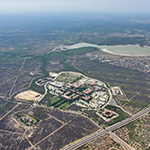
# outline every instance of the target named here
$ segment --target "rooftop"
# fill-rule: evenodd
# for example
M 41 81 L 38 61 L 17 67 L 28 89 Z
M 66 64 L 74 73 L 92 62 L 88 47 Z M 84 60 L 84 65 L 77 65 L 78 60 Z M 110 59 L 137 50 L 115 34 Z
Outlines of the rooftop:
M 81 98 L 87 101 L 90 100 L 91 97 L 89 96 L 85 96 L 84 98 L 84 96 Z
M 92 92 L 93 92 L 93 90 L 89 88 L 87 89 L 82 93 L 89 94 Z

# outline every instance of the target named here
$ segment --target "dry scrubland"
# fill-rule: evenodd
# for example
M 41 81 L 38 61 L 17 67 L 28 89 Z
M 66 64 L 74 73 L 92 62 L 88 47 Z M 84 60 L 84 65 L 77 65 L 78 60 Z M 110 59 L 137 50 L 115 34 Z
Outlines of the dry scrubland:
M 98 138 L 94 140 L 83 146 L 82 146 L 76 150 L 107 150 L 105 149 L 110 150 L 124 150 L 120 144 L 112 139 L 109 135 L 105 135 L 103 136 Z
M 62 111 L 40 107 L 35 107 L 31 108 L 30 105 L 26 104 L 18 104 L 16 108 L 15 109 L 11 111 L 11 113 L 15 113 L 15 116 L 26 114 L 28 114 L 38 120 L 38 122 L 32 126 L 27 128 L 21 125 L 9 114 L 0 120 L 0 139 L 1 143 L 0 145 L 0 149 L 51 149 L 56 150 L 61 148 L 68 144 L 93 132 L 99 129 L 95 124 L 88 119 L 80 115 Z M 12 109 L 14 106 L 13 104 Z
M 112 65 L 107 64 L 109 63 L 102 63 L 97 61 L 99 60 L 95 60 L 81 59 L 80 58 L 76 60 L 75 65 L 77 67 L 81 70 L 93 77 L 103 81 L 107 83 L 110 86 L 119 86 L 123 92 L 124 94 L 125 95 L 115 96 L 115 98 L 118 104 L 133 114 L 134 114 L 146 107 L 150 102 L 149 94 L 150 92 L 150 81 L 149 74 L 148 74 L 138 71 L 125 68 Z
M 32 83 L 39 77 L 43 77 L 48 76 L 48 72 L 73 71 L 78 71 L 85 74 L 108 83 L 112 86 L 120 86 L 125 95 L 121 96 L 114 96 L 118 104 L 134 114 L 142 109 L 150 103 L 149 95 L 150 91 L 150 81 L 149 74 L 145 74 L 141 72 L 123 68 L 96 61 L 85 59 L 81 56 L 89 52 L 95 51 L 101 54 L 105 54 L 95 48 L 83 48 L 70 51 L 65 51 L 61 52 L 58 48 L 57 53 L 53 53 L 52 50 L 61 44 L 66 45 L 71 45 L 82 41 L 92 43 L 106 45 L 132 44 L 149 45 L 149 23 L 141 27 L 137 24 L 132 25 L 133 22 L 126 19 L 126 24 L 119 21 L 123 19 L 116 19 L 116 23 L 109 20 L 106 21 L 105 18 L 95 18 L 91 23 L 91 16 L 85 19 L 79 17 L 80 25 L 76 18 L 67 18 L 67 20 L 61 16 L 49 17 L 51 16 L 38 16 L 39 20 L 35 19 L 35 16 L 31 17 L 15 18 L 4 18 L 4 19 L 9 21 L 3 24 L 3 18 L 2 19 L 2 25 L 0 31 L 1 35 L 0 42 L 0 70 L 1 68 L 0 77 L 0 149 L 19 149 L 30 149 L 34 150 L 47 149 L 52 149 L 56 150 L 80 138 L 97 130 L 99 128 L 86 118 L 79 115 L 57 110 L 39 107 L 33 107 L 30 100 L 19 100 L 14 99 L 14 96 L 23 91 L 31 89 L 39 93 L 43 94 L 44 90 L 43 86 L 39 87 Z M 20 125 L 11 115 L 24 115 L 25 113 L 29 114 L 39 121 L 30 128 L 26 128 Z M 80 110 L 83 108 L 73 105 L 72 105 L 67 108 L 74 110 Z M 113 143 L 110 138 L 106 137 L 110 143 L 105 145 L 117 146 Z M 92 111 L 88 114 L 96 118 L 95 112 Z M 150 122 L 144 122 L 141 126 L 145 123 L 146 128 Z M 16 21 L 21 19 L 21 23 Z M 115 56 L 109 54 L 111 58 Z M 103 142 L 103 137 L 99 139 Z M 124 31 L 128 28 L 128 32 Z M 140 30 L 133 30 L 138 28 Z M 64 21 L 62 24 L 62 18 Z
M 148 114 L 137 120 L 121 128 L 116 130 L 116 131 L 113 132 L 126 142 L 132 147 L 139 150 L 149 150 L 150 148 L 150 129 L 149 131 L 150 127 L 150 113 L 148 113 Z

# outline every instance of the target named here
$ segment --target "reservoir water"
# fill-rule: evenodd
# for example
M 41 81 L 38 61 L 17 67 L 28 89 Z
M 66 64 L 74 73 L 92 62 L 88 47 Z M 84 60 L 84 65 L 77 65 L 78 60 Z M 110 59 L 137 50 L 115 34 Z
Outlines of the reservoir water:
M 137 45 L 119 45 L 113 46 L 99 45 L 87 43 L 77 43 L 79 44 L 75 44 L 70 46 L 62 46 L 58 47 L 62 49 L 60 50 L 64 50 L 75 49 L 85 47 L 94 47 L 99 48 L 103 51 L 106 52 L 113 54 L 121 55 L 132 56 L 150 56 L 150 46 L 147 46 L 141 47 Z

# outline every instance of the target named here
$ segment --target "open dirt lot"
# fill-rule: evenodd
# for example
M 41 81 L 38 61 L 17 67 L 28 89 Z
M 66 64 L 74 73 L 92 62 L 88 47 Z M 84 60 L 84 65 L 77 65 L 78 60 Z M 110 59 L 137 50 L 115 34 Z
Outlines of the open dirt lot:
M 39 93 L 31 90 L 27 90 L 27 91 L 22 92 L 15 96 L 16 99 L 20 99 L 29 100 L 36 101 L 43 95 Z

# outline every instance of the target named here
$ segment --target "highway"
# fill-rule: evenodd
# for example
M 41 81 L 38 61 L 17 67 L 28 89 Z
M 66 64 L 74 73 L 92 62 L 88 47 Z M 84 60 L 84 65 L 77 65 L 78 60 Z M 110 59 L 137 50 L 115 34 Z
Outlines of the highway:
M 126 119 L 120 122 L 115 124 L 100 131 L 92 134 L 91 135 L 76 142 L 75 142 L 69 146 L 66 147 L 62 150 L 74 150 L 87 143 L 90 142 L 90 141 L 95 139 L 99 137 L 100 136 L 102 136 L 109 132 L 121 127 L 139 118 L 144 115 L 150 111 L 150 105 L 149 107 L 134 115 L 133 116 Z

